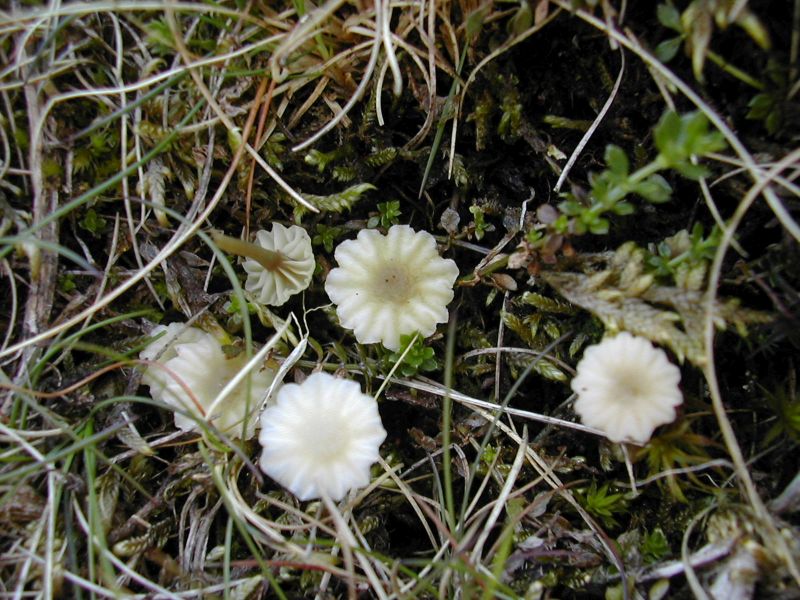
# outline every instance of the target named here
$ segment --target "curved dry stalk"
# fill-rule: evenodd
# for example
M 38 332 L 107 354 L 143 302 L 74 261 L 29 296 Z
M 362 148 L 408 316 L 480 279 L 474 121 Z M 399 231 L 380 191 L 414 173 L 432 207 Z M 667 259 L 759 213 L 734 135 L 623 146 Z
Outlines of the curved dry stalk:
M 318 27 L 340 7 L 344 4 L 344 0 L 328 0 L 323 7 L 314 10 L 300 18 L 295 26 L 284 38 L 280 45 L 275 49 L 270 58 L 270 64 L 272 79 L 280 83 L 289 75 L 285 68 L 289 55 L 318 33 Z
M 712 459 L 701 464 L 685 467 L 666 469 L 642 479 L 638 479 L 635 483 L 639 486 L 645 486 L 666 477 L 673 477 L 679 475 L 690 474 L 718 467 L 724 467 L 733 471 L 735 467 L 731 461 L 724 459 Z M 619 487 L 628 487 L 635 490 L 633 485 L 629 482 L 618 481 L 614 484 Z
M 422 31 L 422 25 L 423 8 L 421 8 L 419 27 L 420 37 L 424 40 L 428 62 L 428 71 L 426 79 L 428 98 L 428 107 L 425 120 L 421 128 L 405 145 L 405 149 L 414 149 L 426 138 L 432 127 L 436 116 L 436 68 L 435 27 L 436 18 L 435 1 L 427 2 L 427 32 Z
M 458 360 L 467 360 L 465 359 L 488 354 L 494 354 L 498 356 L 504 353 L 529 355 L 544 358 L 552 362 L 572 375 L 575 375 L 576 371 L 572 366 L 560 359 L 555 355 L 550 353 L 546 353 L 528 348 L 501 346 L 487 348 L 480 348 L 469 351 L 460 356 Z M 504 325 L 501 320 L 500 325 Z M 498 397 L 499 393 L 494 396 Z
M 382 41 L 384 48 L 387 63 L 392 72 L 393 78 L 393 92 L 395 96 L 401 96 L 403 80 L 402 76 L 392 41 L 390 25 L 392 13 L 392 5 L 391 0 L 375 0 L 375 18 L 380 27 Z
M 481 556 L 486 542 L 500 516 L 501 512 L 505 510 L 507 502 L 517 478 L 521 470 L 528 446 L 527 439 L 527 427 L 524 427 L 521 441 L 518 445 L 517 453 L 503 485 L 492 509 L 484 523 L 480 534 L 476 541 L 471 553 L 473 562 L 481 563 Z
M 143 262 L 133 217 L 128 178 L 124 177 L 121 182 L 123 199 L 131 245 L 136 263 L 139 268 L 143 267 Z M 113 22 L 116 60 L 112 71 L 118 85 L 123 85 L 123 66 L 124 44 L 119 19 L 112 11 L 108 16 Z M 123 114 L 119 120 L 120 128 L 120 165 L 122 171 L 126 171 L 128 166 L 128 119 L 127 114 Z M 115 227 L 108 259 L 97 293 L 97 297 L 101 297 L 107 282 L 110 269 L 116 260 L 115 253 L 119 230 L 118 219 L 115 219 Z M 150 292 L 157 305 L 164 311 L 164 306 L 149 277 L 144 279 L 144 283 Z M 121 91 L 119 101 L 120 107 L 125 107 L 127 103 L 126 93 Z M 86 327 L 93 318 L 90 314 L 82 326 Z M 87 89 L 91 88 L 87 85 Z
M 701 177 L 698 182 L 700 186 L 704 199 L 706 205 L 715 223 L 720 230 L 724 231 L 727 226 L 719 211 L 711 193 L 711 191 L 705 177 Z M 731 244 L 740 256 L 747 257 L 747 253 L 735 239 L 731 237 Z
M 223 197 L 228 186 L 248 145 L 242 144 L 235 151 L 228 169 L 221 180 L 217 189 L 212 198 L 194 221 L 182 224 L 166 245 L 146 264 L 127 280 L 102 298 L 96 300 L 93 304 L 72 317 L 50 328 L 0 351 L 0 358 L 11 355 L 48 339 L 82 322 L 90 315 L 105 307 L 132 288 L 145 278 L 165 260 L 178 250 L 181 246 L 198 232 L 205 220 L 209 217 Z M 240 137 L 244 140 L 248 139 L 255 117 L 255 112 L 251 112 Z M 189 212 L 190 217 L 199 209 L 199 203 L 202 197 L 198 196 Z M 46 105 L 52 108 L 53 98 Z
M 693 517 L 687 526 L 682 537 L 681 544 L 681 560 L 686 578 L 694 596 L 700 600 L 711 600 L 696 575 L 689 552 L 688 542 L 695 525 L 707 515 L 714 507 L 707 507 Z
M 393 467 L 386 462 L 382 457 L 379 457 L 379 463 L 405 497 L 414 512 L 418 518 L 429 539 L 433 548 L 436 548 L 436 539 L 418 503 L 412 490 L 396 472 L 403 467 L 402 463 Z
M 288 540 L 275 529 L 269 521 L 256 513 L 243 498 L 237 485 L 238 475 L 243 465 L 238 465 L 234 468 L 230 469 L 226 479 L 221 479 L 227 484 L 220 490 L 220 494 L 227 497 L 229 507 L 242 519 L 254 527 L 263 537 L 264 542 L 276 549 L 283 552 L 288 552 L 296 556 L 305 558 L 303 548 Z
M 454 390 L 448 390 L 440 384 L 419 378 L 414 380 L 406 379 L 392 379 L 391 383 L 443 397 L 448 394 L 453 400 L 477 410 L 495 412 L 499 411 L 505 414 L 533 421 L 580 431 L 605 438 L 605 433 L 597 429 L 578 423 L 524 410 L 501 406 L 495 403 L 478 399 Z M 490 416 L 489 421 L 494 419 Z
M 6 350 L 13 336 L 17 321 L 18 301 L 18 295 L 16 281 L 14 277 L 14 273 L 6 259 L 2 259 L 0 265 L 9 282 L 9 286 L 11 301 L 10 311 L 7 329 L 1 346 L 0 344 L 0 351 Z
M 185 72 L 189 68 L 199 69 L 204 67 L 216 65 L 237 57 L 246 55 L 273 45 L 282 35 L 273 35 L 257 42 L 226 53 L 192 61 L 187 66 L 175 67 L 148 77 L 139 81 L 114 87 L 105 87 L 65 92 L 50 97 L 43 111 L 46 116 L 55 105 L 63 101 L 91 96 L 106 96 L 123 94 L 147 88 Z M 0 91 L 7 91 L 20 88 L 30 82 L 23 80 L 11 83 L 0 84 Z M 41 80 L 47 80 L 50 76 L 49 72 L 46 77 L 42 75 Z
M 292 147 L 292 152 L 297 152 L 309 147 L 334 128 L 344 119 L 357 102 L 361 100 L 371 80 L 379 54 L 381 43 L 381 36 L 377 35 L 372 43 L 372 48 L 368 62 L 366 66 L 360 82 L 356 90 L 342 109 L 317 132 L 303 142 Z
M 554 193 L 558 193 L 572 168 L 592 136 L 603 120 L 614 101 L 621 85 L 625 69 L 625 54 L 621 49 L 619 53 L 620 59 L 620 68 L 612 90 L 603 106 L 591 125 L 583 135 L 571 154 L 560 175 L 553 189 Z
M 800 148 L 787 155 L 770 169 L 765 176 L 753 185 L 739 204 L 723 233 L 709 271 L 709 281 L 705 301 L 704 339 L 707 361 L 704 370 L 713 406 L 726 446 L 735 466 L 737 476 L 758 519 L 767 527 L 773 542 L 780 551 L 795 580 L 800 584 L 800 572 L 789 547 L 775 525 L 751 478 L 745 461 L 723 403 L 716 373 L 713 348 L 715 329 L 713 317 L 713 307 L 716 301 L 716 292 L 720 282 L 723 261 L 735 232 L 747 211 L 770 183 L 774 175 L 800 160 Z
M 352 557 L 353 549 L 358 547 L 358 543 L 353 534 L 350 530 L 343 516 L 339 511 L 335 504 L 327 495 L 322 495 L 322 501 L 333 521 L 336 528 L 338 541 L 341 545 L 346 564 L 348 561 L 347 557 L 349 552 L 351 557 L 349 567 L 353 568 Z M 372 587 L 373 593 L 381 600 L 388 600 L 383 584 L 379 580 L 371 563 L 367 556 L 361 552 L 356 552 L 355 555 L 361 567 L 364 571 Z M 349 578 L 348 585 L 352 583 L 352 578 Z
M 93 528 L 84 514 L 81 504 L 78 498 L 73 495 L 72 502 L 72 509 L 79 525 L 89 544 L 91 544 L 99 550 L 105 560 L 109 561 L 114 566 L 136 583 L 160 596 L 172 599 L 180 599 L 178 596 L 154 582 L 138 573 L 115 555 L 98 540 Z
M 225 126 L 232 137 L 267 173 L 271 178 L 295 200 L 314 213 L 320 211 L 308 202 L 277 173 L 260 155 L 249 143 L 245 137 L 240 135 L 239 130 L 229 117 L 222 109 L 196 69 L 188 67 L 189 73 L 205 100 Z M 178 51 L 187 66 L 191 61 L 190 54 L 180 34 L 174 11 L 174 2 L 170 0 L 165 4 L 165 14 L 177 46 Z M 248 119 L 252 123 L 255 117 L 255 112 L 252 112 Z

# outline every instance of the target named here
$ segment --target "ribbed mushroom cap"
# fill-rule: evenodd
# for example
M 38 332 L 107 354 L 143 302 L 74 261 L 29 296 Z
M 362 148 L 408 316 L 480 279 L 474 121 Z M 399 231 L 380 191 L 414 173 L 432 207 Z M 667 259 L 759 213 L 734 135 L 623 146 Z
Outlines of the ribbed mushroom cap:
M 223 433 L 235 438 L 242 437 L 243 423 L 247 418 L 246 440 L 254 435 L 259 406 L 274 378 L 275 372 L 268 368 L 255 369 L 241 382 L 209 413 L 218 394 L 239 372 L 248 362 L 244 353 L 228 358 L 225 354 L 220 343 L 213 335 L 196 328 L 189 327 L 170 343 L 167 339 L 170 332 L 140 352 L 140 358 L 152 360 L 165 345 L 170 344 L 158 360 L 164 368 L 148 367 L 142 381 L 149 386 L 153 399 L 194 414 L 199 420 L 207 420 Z M 174 418 L 176 427 L 184 431 L 201 430 L 197 420 L 175 411 Z M 173 332 L 182 327 L 182 324 L 172 324 Z M 190 395 L 180 382 L 184 383 L 191 391 Z M 247 383 L 248 377 L 250 381 L 249 394 Z
M 261 230 L 256 233 L 256 243 L 267 250 L 279 253 L 280 257 L 270 268 L 255 260 L 247 258 L 242 265 L 248 276 L 245 283 L 245 289 L 253 293 L 261 304 L 276 306 L 283 305 L 291 296 L 305 290 L 310 283 L 315 266 L 311 240 L 305 229 L 294 225 L 287 227 L 275 222 L 271 231 Z
M 370 482 L 370 466 L 379 459 L 379 448 L 386 436 L 375 400 L 362 392 L 358 383 L 321 372 L 310 375 L 302 384 L 284 384 L 278 392 L 275 403 L 262 411 L 259 441 L 263 447 L 259 465 L 263 471 L 302 500 L 318 498 L 325 494 L 335 501 L 343 498 L 349 490 L 365 486 Z
M 676 416 L 676 407 L 682 403 L 683 399 L 679 386 L 681 376 L 678 367 L 671 362 L 664 351 L 653 346 L 648 340 L 623 332 L 586 349 L 570 386 L 578 397 L 574 406 L 583 423 L 604 431 L 609 439 L 615 442 L 630 441 L 640 444 L 647 443 L 656 427 L 673 421 Z
M 336 307 L 341 326 L 352 330 L 360 343 L 382 343 L 387 349 L 396 350 L 400 349 L 400 336 L 417 332 L 426 337 L 434 333 L 437 324 L 448 320 L 447 305 L 454 297 L 453 286 L 458 274 L 458 269 L 454 261 L 442 258 L 438 253 L 434 237 L 423 231 L 416 232 L 408 225 L 393 225 L 385 236 L 374 230 L 361 230 L 356 239 L 343 242 L 335 249 L 335 257 L 339 266 L 329 272 L 324 288 Z

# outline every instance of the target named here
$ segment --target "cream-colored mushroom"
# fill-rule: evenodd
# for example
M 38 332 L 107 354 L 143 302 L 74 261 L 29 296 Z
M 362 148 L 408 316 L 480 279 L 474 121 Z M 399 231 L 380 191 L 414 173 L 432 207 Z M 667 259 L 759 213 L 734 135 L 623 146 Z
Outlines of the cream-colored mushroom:
M 458 274 L 458 269 L 454 261 L 440 257 L 433 236 L 423 231 L 416 232 L 408 225 L 393 225 L 385 236 L 374 230 L 361 230 L 356 239 L 343 242 L 334 251 L 339 266 L 329 272 L 324 288 L 336 307 L 341 326 L 353 330 L 357 340 L 362 343 L 382 343 L 387 349 L 396 350 L 400 349 L 400 337 L 418 332 L 425 337 L 434 333 L 437 324 L 448 320 L 447 305 L 454 297 L 453 286 Z
M 261 403 L 275 376 L 275 371 L 266 367 L 255 368 L 224 398 L 214 406 L 215 401 L 225 386 L 238 375 L 248 362 L 244 352 L 232 357 L 226 356 L 219 341 L 211 334 L 193 327 L 185 328 L 185 324 L 172 324 L 168 327 L 158 326 L 152 333 L 167 332 L 164 336 L 141 351 L 140 358 L 153 362 L 160 351 L 165 350 L 158 359 L 159 366 L 149 366 L 144 373 L 143 382 L 148 385 L 153 399 L 185 412 L 174 412 L 175 426 L 184 431 L 201 431 L 200 421 L 208 421 L 223 433 L 235 438 L 241 437 L 244 429 L 246 440 L 254 435 L 257 415 Z M 176 338 L 175 333 L 184 328 Z
M 339 501 L 349 490 L 365 486 L 370 482 L 370 466 L 379 459 L 379 448 L 386 436 L 375 400 L 362 392 L 358 383 L 320 372 L 311 375 L 300 384 L 285 384 L 279 389 L 275 403 L 262 411 L 259 441 L 263 447 L 259 465 L 263 471 L 302 500 L 326 496 Z
M 248 242 L 216 232 L 212 233 L 212 240 L 224 251 L 245 257 L 243 267 L 248 275 L 245 284 L 245 289 L 253 294 L 258 302 L 266 305 L 281 306 L 293 295 L 305 290 L 311 281 L 315 266 L 311 240 L 305 229 L 294 225 L 287 227 L 275 222 L 271 231 L 261 230 L 255 233 L 257 243 Z
M 673 421 L 676 416 L 676 407 L 684 401 L 678 385 L 681 377 L 679 368 L 669 361 L 665 352 L 653 346 L 648 340 L 622 332 L 586 349 L 571 383 L 572 389 L 578 396 L 574 406 L 583 423 L 604 431 L 609 439 L 615 442 L 629 441 L 642 444 L 648 441 L 656 427 Z

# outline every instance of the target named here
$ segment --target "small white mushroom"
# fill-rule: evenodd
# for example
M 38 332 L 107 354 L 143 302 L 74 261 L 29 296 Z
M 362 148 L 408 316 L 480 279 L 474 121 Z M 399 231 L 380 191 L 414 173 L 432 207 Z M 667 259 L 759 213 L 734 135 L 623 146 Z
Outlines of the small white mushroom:
M 247 242 L 215 232 L 211 237 L 219 247 L 227 252 L 245 257 L 243 267 L 248 275 L 245 284 L 245 289 L 254 294 L 259 303 L 274 306 L 281 306 L 293 295 L 305 290 L 311 281 L 315 266 L 311 240 L 305 229 L 294 225 L 287 227 L 275 222 L 271 231 L 259 230 L 256 234 L 256 243 Z
M 165 335 L 141 351 L 140 359 L 151 361 L 164 349 L 157 362 L 162 366 L 149 366 L 143 376 L 143 383 L 149 386 L 152 399 L 193 414 L 195 418 L 175 411 L 174 418 L 176 427 L 184 431 L 201 431 L 198 420 L 207 420 L 222 432 L 234 438 L 241 438 L 245 419 L 247 424 L 245 434 L 247 440 L 255 434 L 256 417 L 261 401 L 275 377 L 275 371 L 268 368 L 254 369 L 216 406 L 212 408 L 212 404 L 225 386 L 238 374 L 248 361 L 244 353 L 231 357 L 226 356 L 219 341 L 212 335 L 194 327 L 185 328 L 175 339 L 175 334 L 186 325 L 175 323 L 167 327 L 157 326 L 152 333 L 167 331 Z
M 458 268 L 453 260 L 442 258 L 438 253 L 434 237 L 424 231 L 416 232 L 408 225 L 393 225 L 385 236 L 374 230 L 361 230 L 356 239 L 343 242 L 334 251 L 339 266 L 329 272 L 325 285 L 326 292 L 337 306 L 336 310 L 342 326 L 353 330 L 356 338 L 360 343 L 382 343 L 387 349 L 396 350 L 400 349 L 400 336 L 419 332 L 424 338 L 433 334 L 438 323 L 446 322 L 448 318 L 447 305 L 454 297 L 453 286 L 458 274 Z
M 682 403 L 683 399 L 679 386 L 681 376 L 678 367 L 669 361 L 665 352 L 653 346 L 648 340 L 623 332 L 586 349 L 570 386 L 578 397 L 574 406 L 583 423 L 602 430 L 611 441 L 618 442 L 629 441 L 640 444 L 646 444 L 657 426 L 672 422 L 676 416 L 676 407 Z
M 362 392 L 358 383 L 321 372 L 310 375 L 302 384 L 285 384 L 279 389 L 275 403 L 264 410 L 260 418 L 261 426 L 259 441 L 263 447 L 259 468 L 302 500 L 327 496 L 334 500 L 342 499 L 350 490 L 367 485 L 370 481 L 370 466 L 379 459 L 379 448 L 386 436 L 375 400 Z

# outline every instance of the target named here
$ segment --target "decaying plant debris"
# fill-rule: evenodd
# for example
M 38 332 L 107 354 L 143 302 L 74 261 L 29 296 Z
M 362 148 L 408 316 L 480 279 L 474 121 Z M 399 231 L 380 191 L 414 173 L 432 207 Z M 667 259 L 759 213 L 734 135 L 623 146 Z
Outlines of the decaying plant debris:
M 774 0 L 665 0 L 661 4 L 579 0 L 414 1 L 42 2 L 13 0 L 0 9 L 0 306 L 0 593 L 8 597 L 465 598 L 800 598 L 797 461 L 800 414 L 796 383 L 800 273 L 798 224 L 800 3 Z M 260 473 L 258 445 L 213 430 L 178 431 L 169 408 L 149 398 L 138 357 L 154 324 L 185 322 L 216 335 L 228 357 L 257 353 L 286 381 L 299 381 L 316 369 L 353 377 L 368 394 L 377 395 L 387 437 L 369 485 L 338 502 L 303 502 Z M 359 342 L 340 325 L 323 287 L 338 245 L 366 227 L 384 232 L 397 223 L 429 232 L 460 269 L 449 319 L 432 337 L 403 336 L 398 352 Z M 617 331 L 629 331 L 663 347 L 681 367 L 684 402 L 678 417 L 643 446 L 611 444 L 574 415 L 569 383 L 584 348 Z M 313 244 L 316 269 L 309 288 L 275 308 L 262 305 L 244 289 L 243 261 L 217 248 L 212 231 L 247 240 L 273 223 L 304 227 Z

